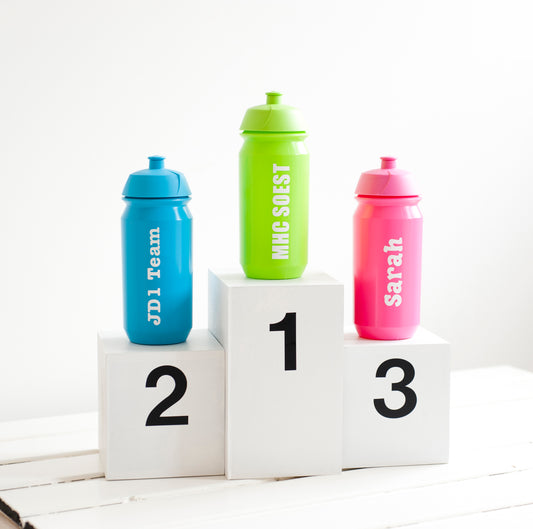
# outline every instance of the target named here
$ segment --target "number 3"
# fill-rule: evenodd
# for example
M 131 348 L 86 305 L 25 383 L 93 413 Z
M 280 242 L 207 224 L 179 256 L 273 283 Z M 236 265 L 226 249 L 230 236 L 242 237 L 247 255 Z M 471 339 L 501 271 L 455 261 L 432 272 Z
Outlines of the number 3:
M 413 411 L 417 403 L 417 397 L 415 392 L 408 385 L 413 381 L 415 374 L 415 370 L 412 364 L 404 359 L 394 358 L 383 362 L 378 368 L 376 372 L 376 377 L 385 378 L 389 370 L 394 367 L 402 369 L 404 376 L 402 380 L 398 382 L 392 383 L 391 387 L 392 391 L 399 391 L 405 396 L 405 402 L 403 406 L 398 409 L 391 409 L 386 406 L 384 399 L 374 399 L 374 406 L 379 414 L 387 418 L 400 418 L 405 416 Z

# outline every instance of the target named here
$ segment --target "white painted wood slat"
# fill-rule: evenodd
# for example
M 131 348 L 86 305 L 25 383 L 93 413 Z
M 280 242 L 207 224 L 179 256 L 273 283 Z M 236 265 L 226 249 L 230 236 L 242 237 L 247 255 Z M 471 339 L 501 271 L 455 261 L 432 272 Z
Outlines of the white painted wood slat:
M 40 460 L 15 464 L 0 465 L 0 497 L 4 496 L 1 491 L 67 482 L 77 480 L 91 479 L 103 477 L 103 474 L 98 453 L 86 455 L 56 458 Z
M 155 497 L 162 498 L 169 497 L 171 502 L 182 496 L 207 493 L 220 489 L 226 489 L 253 484 L 257 485 L 268 480 L 245 480 L 229 481 L 223 476 L 204 477 L 152 479 L 145 480 L 139 485 L 139 480 L 107 481 L 103 479 L 86 480 L 24 489 L 9 490 L 2 493 L 2 499 L 18 512 L 20 516 L 24 518 L 54 512 L 74 511 L 83 509 L 145 501 Z
M 436 521 L 404 526 L 403 529 L 504 529 L 530 529 L 533 525 L 533 504 L 524 505 L 501 508 L 480 513 L 472 514 L 461 516 L 454 516 Z
M 89 413 L 76 416 L 51 417 L 48 422 L 43 418 L 0 424 L 0 464 L 4 464 L 29 461 L 64 456 L 95 453 L 98 447 L 97 430 L 97 413 Z
M 523 370 L 510 366 L 496 366 L 494 367 L 482 368 L 459 371 L 453 371 L 451 375 L 451 408 L 516 400 L 527 399 L 533 399 L 533 372 Z
M 84 431 L 94 431 L 97 427 L 97 422 L 98 418 L 96 412 L 40 418 L 22 420 L 0 423 L 0 444 L 5 441 L 11 441 L 20 439 L 41 437 L 49 435 L 56 436 L 65 433 L 70 433 Z
M 331 497 L 326 489 L 319 498 L 299 492 L 287 490 L 287 486 L 293 486 L 295 480 L 228 489 L 185 498 L 167 499 L 155 498 L 149 502 L 139 502 L 126 505 L 87 509 L 81 519 L 78 511 L 38 517 L 28 519 L 39 529 L 64 529 L 75 526 L 80 529 L 95 527 L 102 529 L 116 529 L 136 527 L 148 529 L 204 527 L 242 529 L 247 528 L 322 527 L 326 526 L 368 529 L 381 529 L 504 508 L 513 505 L 533 503 L 533 470 L 515 472 L 431 486 L 406 489 L 391 492 L 355 496 L 353 491 L 348 491 L 341 497 Z

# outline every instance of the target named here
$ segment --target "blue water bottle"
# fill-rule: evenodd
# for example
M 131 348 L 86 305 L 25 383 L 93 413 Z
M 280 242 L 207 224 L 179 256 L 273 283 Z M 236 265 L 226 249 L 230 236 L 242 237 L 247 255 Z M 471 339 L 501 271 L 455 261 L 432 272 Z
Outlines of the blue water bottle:
M 181 173 L 164 168 L 164 157 L 151 155 L 148 169 L 132 173 L 127 180 L 123 193 L 126 205 L 122 218 L 123 292 L 124 298 L 124 328 L 130 340 L 135 343 L 151 345 L 173 344 L 185 341 L 192 327 L 192 217 L 187 206 L 191 193 L 186 180 Z

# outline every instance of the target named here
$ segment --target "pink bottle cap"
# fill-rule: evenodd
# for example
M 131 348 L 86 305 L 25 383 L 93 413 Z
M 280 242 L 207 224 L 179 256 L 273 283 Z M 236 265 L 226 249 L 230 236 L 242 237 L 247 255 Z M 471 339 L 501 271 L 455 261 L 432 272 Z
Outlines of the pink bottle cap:
M 368 171 L 362 173 L 355 191 L 355 195 L 400 197 L 419 196 L 412 177 L 409 172 L 396 168 L 396 158 L 392 157 L 381 157 L 381 168 Z

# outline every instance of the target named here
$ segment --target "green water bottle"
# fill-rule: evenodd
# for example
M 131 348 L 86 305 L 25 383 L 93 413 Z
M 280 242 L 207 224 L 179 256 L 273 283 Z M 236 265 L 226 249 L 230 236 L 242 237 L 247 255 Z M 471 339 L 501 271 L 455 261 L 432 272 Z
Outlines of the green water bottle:
M 266 104 L 248 109 L 241 124 L 244 143 L 240 152 L 240 204 L 241 264 L 247 277 L 261 279 L 288 279 L 300 277 L 307 264 L 308 246 L 309 156 L 304 140 L 306 136 L 304 123 L 299 109 L 281 103 L 281 93 L 267 92 Z

